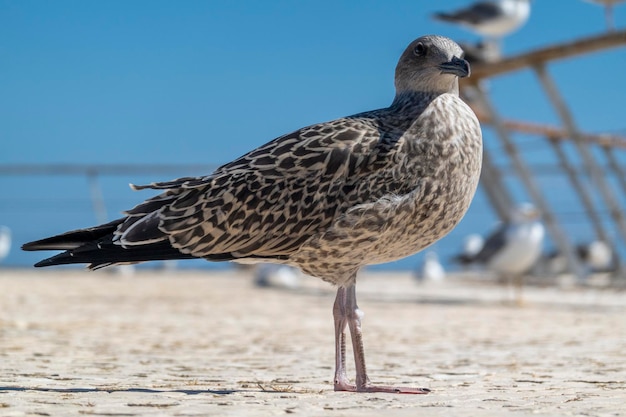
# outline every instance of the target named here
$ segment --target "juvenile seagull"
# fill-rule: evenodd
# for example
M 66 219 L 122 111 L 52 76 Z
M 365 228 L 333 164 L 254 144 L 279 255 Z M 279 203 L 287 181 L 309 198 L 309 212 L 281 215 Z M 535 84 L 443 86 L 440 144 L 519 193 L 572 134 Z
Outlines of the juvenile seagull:
M 356 274 L 360 266 L 391 261 L 416 253 L 446 235 L 463 217 L 473 197 L 480 175 L 482 148 L 481 130 L 476 116 L 458 96 L 458 78 L 469 76 L 470 69 L 459 46 L 447 37 L 425 36 L 412 41 L 400 58 L 395 73 L 396 96 L 389 107 L 306 127 L 276 139 L 221 167 L 207 177 L 191 177 L 132 188 L 165 190 L 125 213 L 125 217 L 100 226 L 70 232 L 24 245 L 25 250 L 61 249 L 66 251 L 34 265 L 43 266 L 73 263 L 89 263 L 90 270 L 121 263 L 168 259 L 203 258 L 211 261 L 272 262 L 293 265 L 338 287 L 334 308 L 336 363 L 333 389 L 340 391 L 408 393 L 423 394 L 430 390 L 423 388 L 398 388 L 371 384 L 366 371 L 361 330 L 361 312 L 357 306 L 355 291 Z M 350 383 L 345 371 L 345 327 L 350 329 L 356 368 L 356 384 Z
M 443 21 L 458 24 L 466 27 L 483 36 L 491 38 L 499 38 L 517 29 L 526 22 L 530 13 L 530 0 L 496 0 L 492 1 L 481 1 L 473 4 L 467 7 L 450 13 L 442 12 L 435 13 L 434 18 Z

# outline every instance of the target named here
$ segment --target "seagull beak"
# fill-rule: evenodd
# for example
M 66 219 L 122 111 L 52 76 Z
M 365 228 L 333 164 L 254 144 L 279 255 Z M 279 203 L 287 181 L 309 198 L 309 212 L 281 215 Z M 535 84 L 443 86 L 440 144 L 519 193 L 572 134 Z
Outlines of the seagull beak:
M 460 78 L 466 77 L 470 75 L 470 66 L 469 62 L 464 59 L 454 56 L 450 61 L 440 64 L 439 67 L 442 73 L 451 74 L 458 76 Z

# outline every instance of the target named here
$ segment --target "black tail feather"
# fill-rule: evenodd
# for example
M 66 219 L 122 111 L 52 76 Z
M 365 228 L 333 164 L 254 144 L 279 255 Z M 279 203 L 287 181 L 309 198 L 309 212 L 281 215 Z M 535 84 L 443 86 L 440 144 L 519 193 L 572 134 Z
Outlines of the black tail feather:
M 110 242 L 102 243 L 91 242 L 84 245 L 79 248 L 69 250 L 38 262 L 34 267 L 43 267 L 68 264 L 79 264 L 84 263 L 89 264 L 89 269 L 96 269 L 115 264 L 135 263 L 156 260 L 191 259 L 195 256 L 182 253 L 170 245 L 169 241 L 165 240 L 156 243 L 140 246 L 136 246 L 125 248 Z
M 113 243 L 114 232 L 125 219 L 121 218 L 105 224 L 89 228 L 75 230 L 58 235 L 24 244 L 21 249 L 28 251 L 49 250 L 66 250 L 64 252 L 38 262 L 34 267 L 44 267 L 56 265 L 88 263 L 91 270 L 114 264 L 133 263 L 154 260 L 183 259 L 195 258 L 191 255 L 184 254 L 172 247 L 169 241 L 165 240 L 149 244 L 126 247 Z
M 75 230 L 51 237 L 27 243 L 22 246 L 22 250 L 28 251 L 49 250 L 68 250 L 75 249 L 83 245 L 103 238 L 113 233 L 119 224 L 121 224 L 125 219 L 121 218 L 105 224 L 89 228 Z
M 38 267 L 44 267 L 69 264 L 88 264 L 88 269 L 96 269 L 117 264 L 135 263 L 158 260 L 168 260 L 191 259 L 198 258 L 189 254 L 185 254 L 173 247 L 167 239 L 151 243 L 122 246 L 113 242 L 114 233 L 117 228 L 126 218 L 122 218 L 102 225 L 84 229 L 80 229 L 24 244 L 21 249 L 28 251 L 49 250 L 64 250 L 64 252 L 43 260 L 33 266 Z M 232 253 L 218 253 L 205 256 L 205 260 L 218 262 L 235 260 L 239 257 Z M 257 256 L 246 256 L 251 259 Z

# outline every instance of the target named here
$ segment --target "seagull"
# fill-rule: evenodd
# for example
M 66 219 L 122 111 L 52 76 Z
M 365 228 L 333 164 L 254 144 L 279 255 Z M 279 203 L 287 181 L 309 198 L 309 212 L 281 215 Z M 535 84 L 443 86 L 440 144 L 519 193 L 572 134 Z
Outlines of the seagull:
M 488 269 L 503 278 L 511 281 L 517 286 L 517 303 L 521 305 L 521 292 L 524 274 L 528 273 L 541 256 L 543 242 L 545 234 L 545 229 L 540 219 L 540 212 L 532 204 L 524 203 L 514 209 L 511 221 L 503 224 L 487 237 L 481 250 L 470 261 L 484 265 Z
M 478 120 L 472 111 L 459 97 L 458 79 L 470 75 L 469 63 L 461 58 L 463 51 L 456 43 L 445 37 L 430 35 L 413 40 L 401 55 L 395 70 L 395 97 L 390 106 L 302 128 L 273 140 L 206 175 L 131 187 L 136 190 L 151 189 L 161 192 L 129 210 L 119 219 L 94 227 L 72 231 L 23 245 L 24 250 L 65 250 L 61 253 L 36 263 L 36 267 L 85 262 L 90 270 L 122 263 L 133 263 L 154 260 L 202 258 L 211 261 L 266 262 L 290 265 L 337 286 L 333 312 L 335 331 L 335 362 L 334 387 L 335 391 L 422 394 L 430 392 L 427 388 L 397 387 L 371 384 L 366 369 L 361 326 L 362 311 L 358 308 L 355 288 L 357 271 L 363 266 L 396 260 L 418 252 L 449 233 L 464 216 L 474 195 L 480 175 L 482 152 L 482 136 Z M 346 368 L 346 327 L 350 330 L 356 371 L 355 384 L 348 379 Z
M 608 31 L 615 31 L 615 26 L 613 14 L 613 6 L 617 4 L 622 3 L 626 0 L 585 0 L 589 2 L 606 6 L 605 7 L 605 15 Z
M 458 24 L 467 28 L 485 37 L 495 38 L 499 38 L 516 30 L 526 22 L 530 14 L 530 0 L 501 0 L 497 1 L 481 1 L 473 4 L 467 7 L 450 13 L 444 12 L 435 13 L 434 18 L 443 21 Z
M 617 271 L 619 267 L 619 263 L 618 258 L 609 244 L 601 240 L 594 240 L 587 243 L 578 243 L 575 247 L 575 252 L 578 259 L 582 262 L 588 273 L 612 273 Z M 541 260 L 546 273 L 552 275 L 565 274 L 568 270 L 565 256 L 559 251 L 555 249 L 543 256 Z
M 4 226 L 0 226 L 0 261 L 7 257 L 10 251 L 11 245 L 11 231 L 8 227 Z
M 287 265 L 273 264 L 261 264 L 254 270 L 254 284 L 259 287 L 275 287 L 289 289 L 296 289 L 300 285 L 300 281 L 302 277 L 298 270 Z
M 458 263 L 462 265 L 467 265 L 475 262 L 477 254 L 483 249 L 485 243 L 485 239 L 479 234 L 470 234 L 464 238 L 462 252 L 452 258 L 452 261 Z
M 501 53 L 499 45 L 493 41 L 482 40 L 475 44 L 469 43 L 458 43 L 465 52 L 464 58 L 472 65 L 477 64 L 485 64 L 497 62 L 501 59 Z
M 592 273 L 599 272 L 614 272 L 618 267 L 617 257 L 611 247 L 606 242 L 599 240 L 595 240 L 587 244 L 580 244 L 576 246 L 577 255 L 582 260 Z
M 445 278 L 445 270 L 439 261 L 437 253 L 433 251 L 429 251 L 425 253 L 423 262 L 418 275 L 417 278 L 419 282 L 425 281 L 432 282 L 442 282 Z

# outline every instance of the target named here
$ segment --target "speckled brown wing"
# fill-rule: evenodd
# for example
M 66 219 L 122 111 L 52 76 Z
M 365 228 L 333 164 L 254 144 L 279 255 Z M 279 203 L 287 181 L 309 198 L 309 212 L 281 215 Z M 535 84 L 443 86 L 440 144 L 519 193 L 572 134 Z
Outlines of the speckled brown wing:
M 341 119 L 308 127 L 278 138 L 230 163 L 219 168 L 211 175 L 203 178 L 186 178 L 137 188 L 166 189 L 164 193 L 149 200 L 127 212 L 129 217 L 117 232 L 121 244 L 130 246 L 167 238 L 173 247 L 184 253 L 199 257 L 245 258 L 250 257 L 285 258 L 314 234 L 328 226 L 347 207 L 376 199 L 388 191 L 393 175 L 384 175 L 384 171 L 391 171 L 394 163 L 395 144 L 379 135 L 380 129 L 375 118 L 357 117 Z M 386 180 L 378 190 L 368 187 L 358 187 L 365 177 L 382 175 Z

